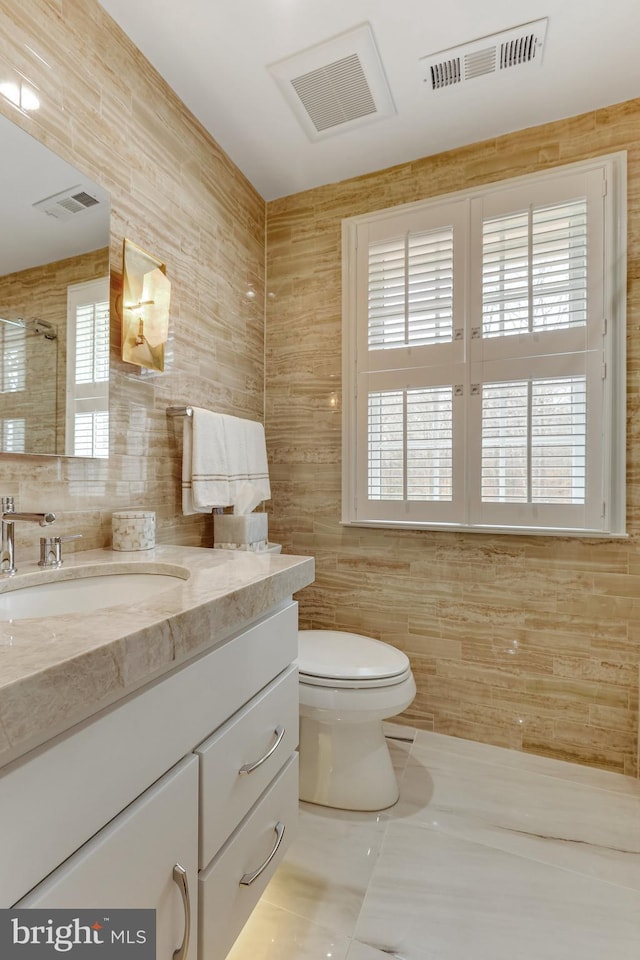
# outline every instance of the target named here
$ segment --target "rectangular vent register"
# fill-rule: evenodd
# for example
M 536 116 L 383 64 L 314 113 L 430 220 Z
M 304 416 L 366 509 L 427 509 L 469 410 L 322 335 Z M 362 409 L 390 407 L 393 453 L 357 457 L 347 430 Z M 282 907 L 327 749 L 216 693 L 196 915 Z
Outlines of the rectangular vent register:
M 421 58 L 420 62 L 424 81 L 433 92 L 457 86 L 483 76 L 500 74 L 505 75 L 514 68 L 541 65 L 548 19 L 543 19 L 526 24 Z

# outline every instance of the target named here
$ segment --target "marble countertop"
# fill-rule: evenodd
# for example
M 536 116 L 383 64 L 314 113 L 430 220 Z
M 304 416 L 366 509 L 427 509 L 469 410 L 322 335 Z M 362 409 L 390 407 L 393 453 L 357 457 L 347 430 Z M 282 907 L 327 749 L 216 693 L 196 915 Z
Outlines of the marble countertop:
M 83 613 L 71 613 L 43 619 L 0 620 L 0 767 L 114 702 L 196 654 L 211 648 L 314 580 L 313 558 L 163 545 L 150 551 L 118 552 L 106 549 L 69 554 L 60 570 L 43 570 L 35 563 L 22 563 L 16 576 L 0 582 L 0 595 L 24 585 L 77 577 L 80 569 L 84 576 L 132 571 L 145 572 L 145 566 L 184 577 L 150 598 Z

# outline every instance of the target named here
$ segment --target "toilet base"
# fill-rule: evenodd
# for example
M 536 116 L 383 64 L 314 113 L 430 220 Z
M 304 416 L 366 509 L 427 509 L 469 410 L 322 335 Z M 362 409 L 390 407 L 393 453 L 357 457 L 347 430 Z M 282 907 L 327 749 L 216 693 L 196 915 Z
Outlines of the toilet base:
M 368 722 L 331 724 L 301 715 L 300 722 L 300 800 L 341 809 L 364 811 L 380 810 L 391 806 L 398 800 L 399 788 L 380 719 Z

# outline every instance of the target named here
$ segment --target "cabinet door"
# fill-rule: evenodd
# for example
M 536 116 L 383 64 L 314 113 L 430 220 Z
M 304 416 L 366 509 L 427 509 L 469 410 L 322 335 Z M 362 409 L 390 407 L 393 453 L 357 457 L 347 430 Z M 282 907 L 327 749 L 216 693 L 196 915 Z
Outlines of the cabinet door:
M 14 906 L 21 908 L 151 908 L 157 910 L 157 960 L 172 960 L 174 951 L 182 945 L 186 935 L 190 933 L 189 945 L 183 960 L 195 960 L 197 953 L 197 823 L 198 761 L 194 755 L 181 761 Z M 177 864 L 186 871 L 187 898 L 179 887 L 180 871 L 173 872 Z

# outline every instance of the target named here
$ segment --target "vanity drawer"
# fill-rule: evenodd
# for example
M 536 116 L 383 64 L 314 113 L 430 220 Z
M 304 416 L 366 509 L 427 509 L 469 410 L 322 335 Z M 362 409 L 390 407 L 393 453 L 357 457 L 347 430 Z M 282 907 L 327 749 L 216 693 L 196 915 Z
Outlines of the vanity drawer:
M 200 757 L 200 850 L 199 857 L 200 869 L 207 865 L 256 801 L 297 746 L 299 723 L 298 670 L 292 665 L 195 750 Z
M 200 960 L 223 960 L 243 927 L 282 858 L 294 834 L 298 816 L 298 757 L 295 753 L 250 813 L 213 861 L 199 876 L 198 939 Z

